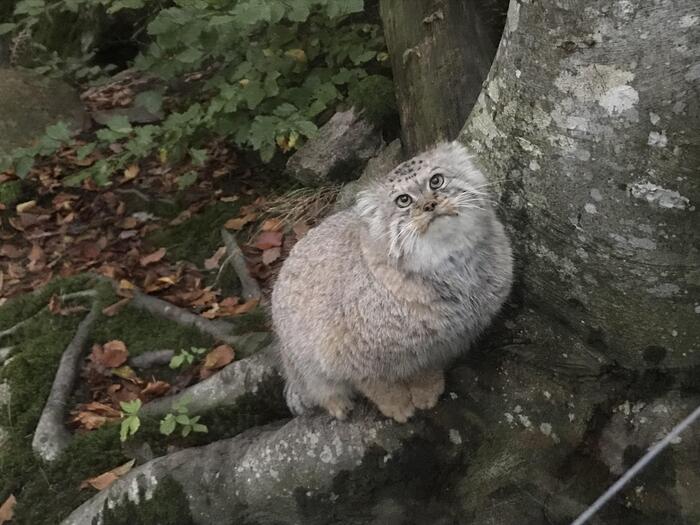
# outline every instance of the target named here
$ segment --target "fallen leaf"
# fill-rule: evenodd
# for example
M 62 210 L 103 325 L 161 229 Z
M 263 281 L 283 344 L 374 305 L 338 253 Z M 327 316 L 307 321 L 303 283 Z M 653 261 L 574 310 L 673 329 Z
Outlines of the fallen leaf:
M 131 298 L 127 297 L 127 298 L 122 299 L 113 304 L 106 307 L 101 311 L 105 316 L 110 317 L 117 315 L 121 311 L 123 307 L 131 301 Z
M 126 463 L 93 478 L 88 479 L 82 482 L 80 486 L 81 490 L 90 486 L 91 486 L 99 491 L 103 490 L 110 486 L 116 480 L 129 472 L 135 464 L 135 458 Z
M 235 202 L 240 198 L 236 195 L 232 195 L 234 196 L 225 196 L 220 198 L 221 203 L 222 202 L 229 203 Z
M 252 299 L 244 303 L 239 305 L 234 308 L 234 315 L 238 315 L 246 313 L 254 309 L 258 305 L 259 301 L 258 299 Z
M 275 247 L 263 251 L 262 256 L 262 261 L 265 265 L 269 265 L 273 262 L 277 260 L 281 255 L 281 247 Z
M 37 204 L 35 200 L 31 200 L 26 202 L 20 203 L 16 205 L 16 209 L 17 213 L 23 213 L 37 206 L 35 205 Z
M 88 309 L 84 306 L 80 305 L 68 306 L 64 306 L 59 296 L 55 294 L 51 296 L 48 304 L 48 308 L 51 313 L 55 315 L 67 316 L 82 312 Z
M 218 369 L 227 365 L 233 361 L 235 356 L 234 350 L 228 345 L 219 345 L 207 354 L 203 362 L 203 367 L 213 369 Z
M 301 239 L 310 229 L 310 227 L 304 222 L 299 222 L 294 225 L 292 229 L 296 235 L 297 239 Z
M 204 380 L 214 374 L 216 371 L 232 362 L 234 358 L 234 351 L 229 345 L 220 345 L 207 354 L 203 362 L 199 372 L 200 380 Z
M 261 230 L 265 232 L 272 231 L 280 231 L 283 225 L 282 221 L 276 218 L 272 218 L 264 221 L 261 226 Z
M 104 368 L 115 368 L 120 366 L 126 362 L 128 355 L 127 349 L 124 343 L 118 340 L 114 340 L 102 345 L 94 344 L 90 357 L 90 360 L 94 363 Z
M 249 213 L 239 218 L 230 219 L 223 224 L 226 229 L 241 230 L 244 226 L 255 220 L 258 216 L 254 213 Z
M 0 525 L 1 525 L 13 519 L 14 512 L 14 508 L 16 504 L 16 498 L 11 494 L 0 507 Z
M 71 420 L 85 430 L 93 430 L 100 427 L 110 420 L 114 421 L 121 418 L 121 412 L 105 404 L 97 402 L 80 405 L 78 412 L 72 412 L 76 415 Z
M 204 265 L 205 269 L 210 270 L 219 267 L 220 261 L 223 256 L 226 252 L 226 247 L 220 247 L 212 256 L 204 261 Z
M 157 397 L 160 397 L 168 393 L 170 386 L 167 382 L 158 380 L 159 381 L 149 382 L 146 386 L 141 392 L 141 395 L 150 399 Z
M 146 266 L 157 262 L 161 260 L 165 255 L 167 250 L 163 246 L 150 254 L 143 257 L 139 261 L 141 266 Z
M 124 178 L 125 180 L 129 180 L 133 179 L 137 177 L 140 171 L 139 165 L 133 164 L 129 166 L 124 170 Z
M 260 234 L 257 238 L 255 243 L 255 247 L 261 250 L 266 250 L 270 248 L 277 247 L 281 246 L 282 242 L 283 234 L 280 232 L 267 231 Z
M 6 257 L 13 259 L 23 257 L 24 255 L 24 250 L 14 245 L 6 243 L 4 242 L 0 248 L 0 255 Z
M 112 369 L 112 374 L 128 381 L 135 382 L 139 382 L 139 378 L 132 368 L 126 365 L 120 367 Z

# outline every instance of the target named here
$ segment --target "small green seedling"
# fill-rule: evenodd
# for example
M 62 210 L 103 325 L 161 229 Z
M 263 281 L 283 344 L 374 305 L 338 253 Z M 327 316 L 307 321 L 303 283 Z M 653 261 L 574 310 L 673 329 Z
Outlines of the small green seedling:
M 134 400 L 120 403 L 122 411 L 122 420 L 120 428 L 120 439 L 123 443 L 130 436 L 132 436 L 139 430 L 141 422 L 138 413 L 142 405 L 140 398 Z
M 191 347 L 189 351 L 184 349 L 181 350 L 177 355 L 173 356 L 169 364 L 170 368 L 175 369 L 179 368 L 185 364 L 191 365 L 195 360 L 197 358 L 208 352 L 208 349 L 205 348 Z
M 160 421 L 160 433 L 167 436 L 171 435 L 176 429 L 178 425 L 181 427 L 181 436 L 186 437 L 192 432 L 200 432 L 205 433 L 209 431 L 206 425 L 198 423 L 200 416 L 190 417 L 186 405 L 186 400 L 181 400 L 173 404 L 174 413 L 169 413 Z

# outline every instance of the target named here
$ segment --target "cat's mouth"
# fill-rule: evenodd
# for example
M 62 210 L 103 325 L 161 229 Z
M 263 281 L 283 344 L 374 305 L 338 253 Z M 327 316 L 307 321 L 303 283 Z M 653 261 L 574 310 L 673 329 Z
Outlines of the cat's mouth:
M 424 217 L 419 225 L 418 230 L 420 234 L 424 234 L 427 232 L 431 225 L 442 222 L 446 219 L 459 215 L 456 210 L 446 209 L 441 210 L 437 210 Z

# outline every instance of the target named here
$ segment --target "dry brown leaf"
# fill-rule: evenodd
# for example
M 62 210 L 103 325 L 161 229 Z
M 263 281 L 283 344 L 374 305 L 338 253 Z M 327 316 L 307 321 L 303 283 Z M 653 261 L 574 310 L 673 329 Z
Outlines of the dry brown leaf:
M 123 307 L 131 301 L 131 297 L 127 297 L 120 300 L 113 304 L 106 307 L 102 310 L 103 315 L 110 317 L 117 315 L 121 311 Z
M 137 375 L 133 369 L 127 365 L 124 365 L 119 367 L 112 370 L 112 374 L 125 380 L 137 383 L 140 381 Z
M 132 459 L 126 463 L 93 478 L 88 479 L 82 482 L 79 489 L 83 489 L 91 486 L 99 491 L 103 490 L 110 486 L 116 480 L 130 471 L 134 465 L 136 459 Z
M 233 310 L 233 315 L 238 315 L 246 313 L 254 309 L 258 304 L 258 299 L 252 299 L 244 303 L 236 306 Z
M 140 266 L 146 266 L 155 263 L 161 260 L 165 255 L 167 250 L 163 246 L 152 253 L 140 258 Z
M 13 519 L 14 512 L 14 508 L 16 504 L 16 498 L 11 494 L 4 502 L 0 507 L 0 525 L 1 525 Z
M 228 220 L 224 225 L 225 229 L 240 230 L 245 226 L 257 218 L 257 214 L 251 212 L 241 217 Z
M 277 247 L 281 246 L 282 242 L 283 234 L 280 232 L 267 231 L 260 234 L 257 238 L 255 242 L 255 247 L 261 250 L 266 250 L 270 248 Z
M 235 356 L 233 348 L 228 345 L 219 345 L 207 354 L 203 362 L 203 367 L 211 369 L 218 369 L 227 365 L 233 361 Z
M 279 231 L 282 229 L 283 225 L 282 221 L 276 218 L 272 218 L 264 221 L 261 226 L 261 230 L 265 232 L 272 231 Z
M 167 394 L 170 389 L 170 384 L 164 381 L 157 380 L 159 381 L 149 382 L 143 390 L 142 389 L 141 395 L 150 399 L 163 396 L 163 395 Z
M 3 243 L 0 249 L 0 256 L 8 257 L 13 259 L 23 257 L 24 255 L 24 250 L 14 245 L 7 243 Z
M 82 312 L 88 309 L 84 306 L 80 305 L 68 306 L 64 306 L 59 296 L 55 294 L 51 296 L 48 304 L 48 308 L 51 313 L 55 315 L 67 316 Z
M 281 255 L 281 247 L 275 247 L 268 249 L 264 250 L 262 254 L 262 261 L 265 265 L 269 265 L 278 259 Z
M 90 357 L 90 360 L 97 365 L 106 368 L 115 368 L 120 366 L 126 362 L 128 355 L 127 349 L 124 343 L 118 340 L 114 340 L 102 345 L 94 344 Z
M 301 239 L 310 229 L 310 227 L 304 222 L 299 222 L 294 225 L 292 229 L 296 235 L 297 239 Z
M 23 213 L 35 207 L 36 207 L 37 202 L 34 200 L 30 200 L 16 205 L 16 209 L 17 213 Z
M 226 247 L 220 247 L 212 256 L 204 261 L 204 266 L 206 270 L 211 270 L 215 268 L 219 267 L 221 259 L 226 252 Z
M 133 179 L 137 177 L 140 171 L 139 165 L 133 164 L 129 166 L 124 170 L 124 178 L 125 180 L 129 180 Z

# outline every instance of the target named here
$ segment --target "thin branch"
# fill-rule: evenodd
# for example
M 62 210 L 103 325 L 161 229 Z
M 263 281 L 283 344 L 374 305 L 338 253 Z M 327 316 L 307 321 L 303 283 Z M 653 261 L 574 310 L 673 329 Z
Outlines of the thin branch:
M 248 300 L 253 299 L 259 300 L 262 296 L 260 288 L 257 282 L 251 275 L 249 271 L 243 254 L 234 237 L 222 227 L 221 235 L 227 250 L 228 256 L 221 266 L 220 273 L 227 263 L 230 263 L 239 279 L 241 283 L 243 297 Z
M 96 321 L 100 313 L 98 301 L 94 300 L 88 314 L 80 323 L 72 340 L 63 353 L 47 400 L 36 428 L 32 442 L 32 448 L 41 458 L 47 461 L 53 461 L 68 445 L 72 436 L 64 424 L 65 408 L 74 385 L 77 375 L 78 365 L 83 349 L 87 342 L 92 324 Z

